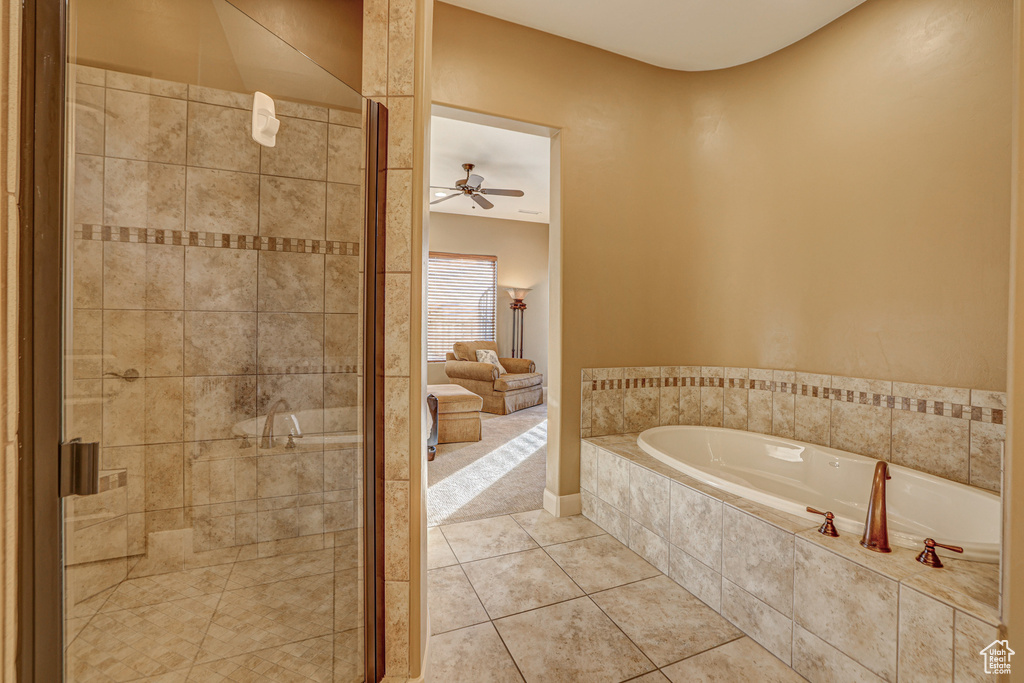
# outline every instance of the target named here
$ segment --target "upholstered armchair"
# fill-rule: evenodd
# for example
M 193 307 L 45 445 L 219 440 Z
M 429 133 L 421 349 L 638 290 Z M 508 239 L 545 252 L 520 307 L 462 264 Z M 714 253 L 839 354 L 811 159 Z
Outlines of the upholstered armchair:
M 483 412 L 504 415 L 543 403 L 543 375 L 536 372 L 535 363 L 529 359 L 513 358 L 498 358 L 507 372 L 502 375 L 494 364 L 476 361 L 476 350 L 492 350 L 497 356 L 497 345 L 493 342 L 481 341 L 455 343 L 453 352 L 448 352 L 445 367 L 445 371 L 451 383 L 459 385 L 480 396 L 483 400 Z

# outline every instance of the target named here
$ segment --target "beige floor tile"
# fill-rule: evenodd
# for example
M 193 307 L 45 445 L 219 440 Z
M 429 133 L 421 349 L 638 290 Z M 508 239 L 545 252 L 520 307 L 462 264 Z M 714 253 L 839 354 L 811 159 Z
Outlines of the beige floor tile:
M 333 592 L 334 574 L 322 574 L 224 592 L 212 620 L 196 662 L 206 662 L 240 655 L 328 634 L 333 630 Z
M 659 576 L 591 595 L 595 602 L 657 666 L 662 667 L 743 636 L 740 631 L 694 596 L 666 576 Z
M 555 681 L 564 682 L 577 681 L 589 683 L 619 682 L 653 670 L 654 666 L 643 654 L 588 597 L 584 597 L 515 615 L 493 622 L 528 683 Z
M 523 679 L 516 666 L 491 623 L 485 623 L 431 637 L 429 656 L 429 683 L 521 683 Z
M 218 594 L 224 590 L 231 568 L 229 564 L 125 580 L 118 585 L 101 608 L 101 612 L 106 612 L 168 602 L 179 599 L 199 597 L 203 595 Z
M 334 683 L 364 683 L 364 628 L 358 628 L 334 634 Z
M 175 671 L 187 670 L 193 661 L 219 600 L 219 595 L 209 595 L 142 607 L 97 614 L 69 647 L 67 653 L 68 680 L 77 681 L 126 681 L 168 674 Z
M 430 527 L 428 530 L 427 567 L 429 570 L 448 566 L 459 563 L 439 527 Z
M 668 678 L 666 678 L 664 674 L 659 671 L 654 671 L 629 680 L 628 683 L 670 683 Z
M 462 566 L 492 620 L 498 618 L 582 596 L 583 592 L 541 548 L 472 562 Z
M 565 517 L 555 517 L 543 509 L 511 515 L 534 539 L 537 543 L 543 546 L 566 542 L 603 534 L 603 530 L 595 524 L 581 515 Z
M 453 552 L 460 562 L 467 562 L 530 549 L 537 547 L 533 539 L 509 516 L 504 516 L 454 524 L 440 527 Z
M 737 681 L 757 681 L 761 683 L 799 683 L 804 679 L 762 647 L 749 638 L 745 637 L 699 654 L 664 668 L 663 671 L 673 683 L 733 683 Z
M 191 683 L 217 683 L 229 681 L 272 681 L 276 683 L 330 683 L 333 679 L 332 661 L 333 657 L 333 635 L 317 638 L 258 651 L 239 656 L 196 665 L 191 671 L 187 680 Z
M 657 576 L 660 572 L 627 547 L 608 534 L 547 547 L 546 551 L 584 591 L 591 593 L 647 578 Z
M 488 621 L 488 616 L 461 566 L 455 565 L 428 571 L 428 603 L 431 633 L 437 634 Z
M 334 549 L 328 549 L 297 553 L 237 562 L 233 566 L 227 586 L 227 590 L 242 588 L 284 580 L 333 572 Z

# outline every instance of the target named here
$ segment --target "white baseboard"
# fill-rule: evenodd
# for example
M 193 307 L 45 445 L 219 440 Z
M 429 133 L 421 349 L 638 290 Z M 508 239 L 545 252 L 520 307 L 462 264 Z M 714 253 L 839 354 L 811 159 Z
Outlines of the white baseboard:
M 581 497 L 579 493 L 572 494 L 561 496 L 556 495 L 551 491 L 545 488 L 544 493 L 544 509 L 554 516 L 559 517 L 576 515 L 581 513 L 582 509 Z
M 428 615 L 428 628 L 426 640 L 424 648 L 424 658 L 423 665 L 421 669 L 421 674 L 415 678 L 403 679 L 409 683 L 425 683 L 429 678 L 429 651 L 431 640 L 429 633 L 429 612 Z M 381 683 L 392 683 L 393 680 L 397 683 L 398 679 L 390 679 L 386 676 Z

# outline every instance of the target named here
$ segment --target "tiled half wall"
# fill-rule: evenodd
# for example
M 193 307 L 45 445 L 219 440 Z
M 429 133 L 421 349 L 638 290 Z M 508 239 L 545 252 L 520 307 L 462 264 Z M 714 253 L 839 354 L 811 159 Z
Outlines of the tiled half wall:
M 705 485 L 669 467 L 642 451 L 631 437 L 618 435 L 585 439 L 581 444 L 581 493 L 583 514 L 666 574 L 810 681 L 985 681 L 980 651 L 998 635 L 999 565 L 964 561 L 943 555 L 944 568 L 934 570 L 915 561 L 916 551 L 898 547 L 885 556 L 860 548 L 858 536 L 845 533 L 835 539 L 817 533 L 818 523 L 780 512 Z
M 1006 393 L 1000 392 L 768 369 L 696 366 L 583 368 L 581 380 L 581 437 L 639 432 L 659 425 L 699 425 L 731 428 L 781 436 L 861 454 L 997 492 L 1001 484 L 1002 446 L 1006 436 Z
M 67 435 L 100 442 L 105 491 L 95 496 L 67 500 L 68 613 L 117 581 L 248 558 L 345 545 L 355 554 L 360 523 L 358 413 L 363 153 L 361 112 L 278 100 L 277 112 L 282 121 L 276 148 L 262 148 L 249 138 L 251 95 L 75 66 L 73 202 L 70 216 L 73 280 Z M 289 448 L 283 434 L 268 448 L 255 433 L 256 420 L 283 399 L 304 433 Z M 359 603 L 353 578 L 351 611 L 355 624 Z

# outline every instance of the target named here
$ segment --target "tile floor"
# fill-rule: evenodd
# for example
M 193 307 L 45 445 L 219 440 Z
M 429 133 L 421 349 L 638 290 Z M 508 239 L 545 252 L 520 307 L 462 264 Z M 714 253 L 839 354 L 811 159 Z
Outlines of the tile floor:
M 363 680 L 362 662 L 361 593 L 354 546 L 339 547 L 249 560 L 127 580 L 79 606 L 68 624 L 68 680 L 76 683 L 98 681 L 147 681 L 164 683 L 242 681 L 271 681 L 275 683 L 353 683 Z
M 782 683 L 804 680 L 706 605 L 584 517 L 556 518 L 541 510 L 431 528 L 428 532 L 428 594 L 431 630 L 429 679 L 432 683 L 549 682 L 726 682 L 756 680 L 766 683 Z

